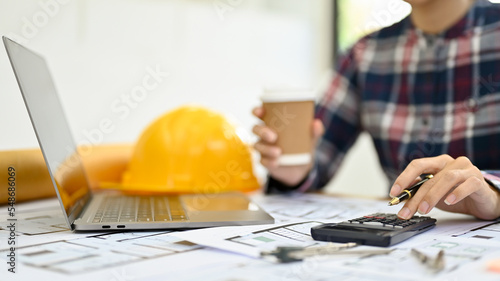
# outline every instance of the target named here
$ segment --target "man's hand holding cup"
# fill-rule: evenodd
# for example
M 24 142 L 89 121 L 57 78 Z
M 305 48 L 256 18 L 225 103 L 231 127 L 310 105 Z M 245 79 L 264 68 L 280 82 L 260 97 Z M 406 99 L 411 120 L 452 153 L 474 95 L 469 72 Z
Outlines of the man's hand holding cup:
M 253 131 L 260 139 L 253 147 L 261 154 L 261 164 L 267 168 L 272 177 L 286 185 L 293 186 L 301 182 L 311 170 L 313 163 L 315 146 L 317 141 L 324 133 L 324 127 L 319 119 L 314 119 L 314 95 L 310 92 L 295 90 L 274 90 L 270 91 L 266 91 L 262 97 L 263 106 L 254 109 L 253 114 L 257 117 L 263 120 L 265 124 L 261 124 L 253 126 Z

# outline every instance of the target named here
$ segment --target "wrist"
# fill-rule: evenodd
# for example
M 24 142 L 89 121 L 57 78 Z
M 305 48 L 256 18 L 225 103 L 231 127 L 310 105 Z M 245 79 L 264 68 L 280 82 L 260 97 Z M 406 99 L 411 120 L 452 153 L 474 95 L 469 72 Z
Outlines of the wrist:
M 301 167 L 293 167 L 286 167 L 286 173 L 282 173 L 279 175 L 289 175 L 283 179 L 283 177 L 277 177 L 275 173 L 270 173 L 266 185 L 266 193 L 283 192 L 297 191 L 304 192 L 311 186 L 311 169 L 303 170 L 300 173 L 292 171 Z
M 500 216 L 500 191 L 498 187 L 498 186 L 493 185 L 490 181 L 486 180 L 485 180 L 488 185 L 492 190 L 494 195 L 494 207 L 495 205 L 494 219 L 499 218 Z
M 491 185 L 491 183 L 484 179 L 484 184 L 488 187 L 489 191 L 487 197 L 487 201 L 482 202 L 483 207 L 482 211 L 478 211 L 477 206 L 474 209 L 479 212 L 474 214 L 477 218 L 487 220 L 494 220 L 500 217 L 500 192 L 496 187 Z
M 282 166 L 274 171 L 270 171 L 270 176 L 285 185 L 290 186 L 296 186 L 300 184 L 309 174 L 312 168 L 312 164 L 307 164 L 309 165 L 291 166 L 286 167 Z

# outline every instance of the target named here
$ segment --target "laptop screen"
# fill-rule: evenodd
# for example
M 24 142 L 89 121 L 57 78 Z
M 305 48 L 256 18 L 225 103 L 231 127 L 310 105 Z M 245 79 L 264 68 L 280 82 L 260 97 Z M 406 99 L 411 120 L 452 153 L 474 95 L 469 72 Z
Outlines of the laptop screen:
M 72 224 L 90 196 L 88 184 L 81 160 L 76 150 L 76 146 L 65 116 L 63 109 L 57 94 L 55 86 L 44 58 L 10 39 L 3 37 L 4 42 L 26 106 L 47 166 L 60 201 L 64 208 L 70 225 Z

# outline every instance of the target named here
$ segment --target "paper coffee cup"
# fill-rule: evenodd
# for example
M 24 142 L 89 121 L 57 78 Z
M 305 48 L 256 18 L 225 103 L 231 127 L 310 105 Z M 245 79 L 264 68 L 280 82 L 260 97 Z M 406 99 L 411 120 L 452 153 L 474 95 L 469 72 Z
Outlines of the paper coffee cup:
M 310 163 L 313 159 L 311 154 L 313 148 L 311 126 L 314 116 L 314 104 L 315 98 L 312 91 L 289 89 L 275 89 L 265 91 L 261 98 L 265 112 L 263 119 L 266 125 L 275 131 L 278 135 L 277 144 L 282 150 L 282 154 L 278 160 L 280 165 L 301 165 Z

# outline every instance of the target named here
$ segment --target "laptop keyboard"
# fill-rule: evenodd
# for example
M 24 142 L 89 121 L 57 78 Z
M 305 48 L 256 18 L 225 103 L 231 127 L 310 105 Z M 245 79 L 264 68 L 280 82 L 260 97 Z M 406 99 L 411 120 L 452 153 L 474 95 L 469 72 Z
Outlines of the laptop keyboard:
M 188 220 L 178 196 L 164 196 L 166 197 L 156 196 L 152 197 L 146 196 L 119 196 L 115 197 L 111 196 L 104 199 L 98 209 L 92 221 L 93 223 L 108 222 L 126 222 L 179 221 L 183 221 Z

